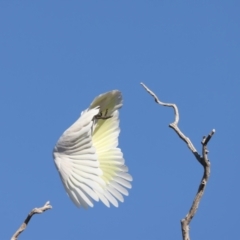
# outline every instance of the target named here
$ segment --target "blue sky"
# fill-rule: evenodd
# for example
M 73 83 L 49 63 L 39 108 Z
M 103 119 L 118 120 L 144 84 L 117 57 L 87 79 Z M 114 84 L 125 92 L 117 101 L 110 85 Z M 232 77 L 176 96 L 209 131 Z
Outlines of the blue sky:
M 201 152 L 201 138 L 215 128 L 217 132 L 209 144 L 211 167 L 211 176 L 197 214 L 191 224 L 191 237 L 196 240 L 205 239 L 236 239 L 239 234 L 240 168 L 239 154 L 240 116 L 239 112 L 240 90 L 240 28 L 239 1 L 138 1 L 0 1 L 0 108 L 1 112 L 0 157 L 1 162 L 0 175 L 1 198 L 0 202 L 1 226 L 0 239 L 9 239 L 32 208 L 41 206 L 49 199 L 54 209 L 34 217 L 20 239 L 103 239 L 108 240 L 131 239 L 181 239 L 180 220 L 185 216 L 196 193 L 203 170 L 186 146 L 168 126 L 173 120 L 173 110 L 156 105 L 139 83 L 143 82 L 156 93 L 162 101 L 173 102 L 178 105 L 180 113 L 180 128 L 192 141 L 197 149 Z M 77 209 L 67 196 L 53 163 L 52 150 L 61 133 L 78 118 L 80 112 L 88 107 L 95 96 L 112 89 L 118 89 L 123 93 L 124 105 L 120 112 L 121 122 L 120 146 L 134 180 L 130 194 L 119 208 L 107 208 L 101 203 L 96 203 L 94 208 L 87 210 Z

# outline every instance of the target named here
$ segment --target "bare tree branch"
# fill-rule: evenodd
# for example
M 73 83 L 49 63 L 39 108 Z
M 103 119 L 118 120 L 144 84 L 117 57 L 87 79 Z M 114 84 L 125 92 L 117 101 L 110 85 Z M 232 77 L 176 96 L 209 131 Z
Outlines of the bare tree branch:
M 47 202 L 46 202 L 44 206 L 39 208 L 35 208 L 30 212 L 25 220 L 18 230 L 15 232 L 11 239 L 12 240 L 17 240 L 18 236 L 26 229 L 28 223 L 31 219 L 31 218 L 34 214 L 38 214 L 42 213 L 47 210 L 52 208 L 52 206 L 51 206 L 49 201 Z
M 191 140 L 182 133 L 178 126 L 179 118 L 179 113 L 178 109 L 176 105 L 171 103 L 165 103 L 160 101 L 156 95 L 156 94 L 151 91 L 147 86 L 142 83 L 141 84 L 150 95 L 154 97 L 156 103 L 157 103 L 163 106 L 172 107 L 174 110 L 175 115 L 175 119 L 173 123 L 169 124 L 169 125 L 187 145 L 194 155 L 200 164 L 203 166 L 204 170 L 203 176 L 200 183 L 198 190 L 191 207 L 186 217 L 181 220 L 181 224 L 182 234 L 183 240 L 190 240 L 189 231 L 189 225 L 197 210 L 201 199 L 203 195 L 206 185 L 210 175 L 210 163 L 207 156 L 208 153 L 207 146 L 208 143 L 215 132 L 214 128 L 209 134 L 207 137 L 203 137 L 202 144 L 202 156 L 198 153 L 191 141 Z

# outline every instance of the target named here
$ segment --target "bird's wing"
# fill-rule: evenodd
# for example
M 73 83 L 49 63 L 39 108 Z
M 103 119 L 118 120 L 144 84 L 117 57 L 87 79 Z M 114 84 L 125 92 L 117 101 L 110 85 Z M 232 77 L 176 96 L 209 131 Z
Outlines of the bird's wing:
M 102 171 L 100 170 L 95 149 L 92 144 L 93 119 L 99 112 L 99 106 L 83 113 L 79 119 L 70 127 L 65 131 L 58 141 L 53 152 L 54 161 L 64 186 L 69 196 L 76 206 L 86 208 L 89 206 L 93 207 L 92 199 L 99 201 L 98 193 L 103 191 L 101 186 L 106 184 L 100 177 L 102 175 Z
M 93 146 L 95 147 L 98 161 L 100 165 L 99 166 L 103 173 L 101 177 L 107 185 L 103 189 L 103 193 L 97 192 L 100 199 L 106 206 L 110 206 L 109 202 L 113 204 L 116 207 L 118 207 L 118 200 L 122 202 L 124 201 L 122 194 L 127 196 L 128 192 L 126 188 L 131 188 L 131 184 L 132 178 L 128 172 L 128 168 L 124 164 L 124 160 L 123 155 L 120 148 L 118 148 L 118 137 L 120 132 L 119 123 L 119 113 L 117 109 L 122 105 L 115 99 L 117 104 L 113 106 L 107 103 L 106 106 L 112 113 L 112 117 L 108 119 L 102 120 L 98 120 L 95 127 L 92 138 Z M 105 112 L 105 109 L 101 109 L 101 111 Z
M 118 110 L 122 105 L 122 97 L 119 91 L 115 90 L 107 93 L 102 94 L 95 99 L 87 110 L 83 111 L 79 119 L 69 128 L 65 131 L 58 141 L 54 149 L 53 154 L 56 166 L 59 172 L 60 177 L 69 196 L 78 207 L 82 206 L 86 208 L 89 206 L 93 207 L 92 199 L 97 201 L 100 199 L 105 205 L 109 207 L 111 202 L 116 208 L 118 204 L 117 200 L 123 202 L 123 195 L 128 195 L 127 188 L 131 188 L 132 177 L 128 174 L 128 170 L 124 163 L 123 155 L 121 151 L 118 147 L 119 125 L 119 115 Z M 111 117 L 107 119 L 97 119 L 95 115 Z

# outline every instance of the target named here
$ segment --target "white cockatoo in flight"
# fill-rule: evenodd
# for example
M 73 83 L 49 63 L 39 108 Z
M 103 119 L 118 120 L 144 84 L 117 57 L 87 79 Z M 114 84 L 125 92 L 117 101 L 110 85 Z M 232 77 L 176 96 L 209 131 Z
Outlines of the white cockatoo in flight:
M 94 99 L 89 108 L 82 112 L 77 121 L 65 131 L 59 139 L 53 151 L 53 156 L 55 164 L 66 191 L 68 195 L 77 207 L 81 207 L 88 208 L 88 206 L 93 207 L 93 200 L 97 201 L 101 200 L 106 206 L 110 207 L 110 203 L 118 208 L 118 201 L 123 202 L 124 200 L 123 195 L 127 196 L 131 185 L 132 177 L 128 172 L 128 168 L 123 164 L 125 163 L 121 149 L 118 146 L 118 137 L 120 132 L 119 123 L 119 109 L 122 105 L 122 95 L 118 90 L 114 90 L 100 95 Z

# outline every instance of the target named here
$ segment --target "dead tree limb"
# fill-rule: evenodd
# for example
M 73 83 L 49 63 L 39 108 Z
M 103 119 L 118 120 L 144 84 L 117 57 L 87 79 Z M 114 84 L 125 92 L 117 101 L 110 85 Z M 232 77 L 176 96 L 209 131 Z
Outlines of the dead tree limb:
M 163 106 L 172 107 L 174 110 L 175 115 L 175 119 L 173 123 L 169 124 L 169 127 L 173 129 L 178 135 L 187 145 L 188 147 L 192 152 L 199 163 L 203 166 L 204 170 L 203 176 L 200 183 L 198 190 L 191 207 L 189 211 L 185 217 L 181 220 L 181 224 L 182 236 L 183 240 L 190 240 L 189 231 L 189 225 L 197 210 L 201 199 L 203 195 L 204 191 L 210 175 L 210 162 L 209 162 L 207 154 L 208 154 L 207 145 L 211 138 L 215 132 L 215 129 L 212 130 L 206 138 L 204 135 L 202 142 L 201 141 L 202 147 L 202 156 L 198 153 L 191 141 L 191 140 L 182 133 L 178 126 L 179 118 L 179 112 L 177 107 L 176 104 L 168 103 L 161 102 L 156 95 L 156 94 L 151 91 L 147 86 L 142 83 L 141 84 L 150 95 L 154 98 L 155 102 Z
M 31 219 L 31 218 L 34 214 L 38 214 L 42 213 L 47 210 L 52 208 L 52 206 L 51 206 L 49 201 L 47 202 L 46 202 L 44 206 L 39 208 L 35 208 L 30 212 L 25 220 L 20 227 L 14 234 L 11 239 L 12 240 L 17 240 L 18 236 L 26 229 L 27 225 Z

